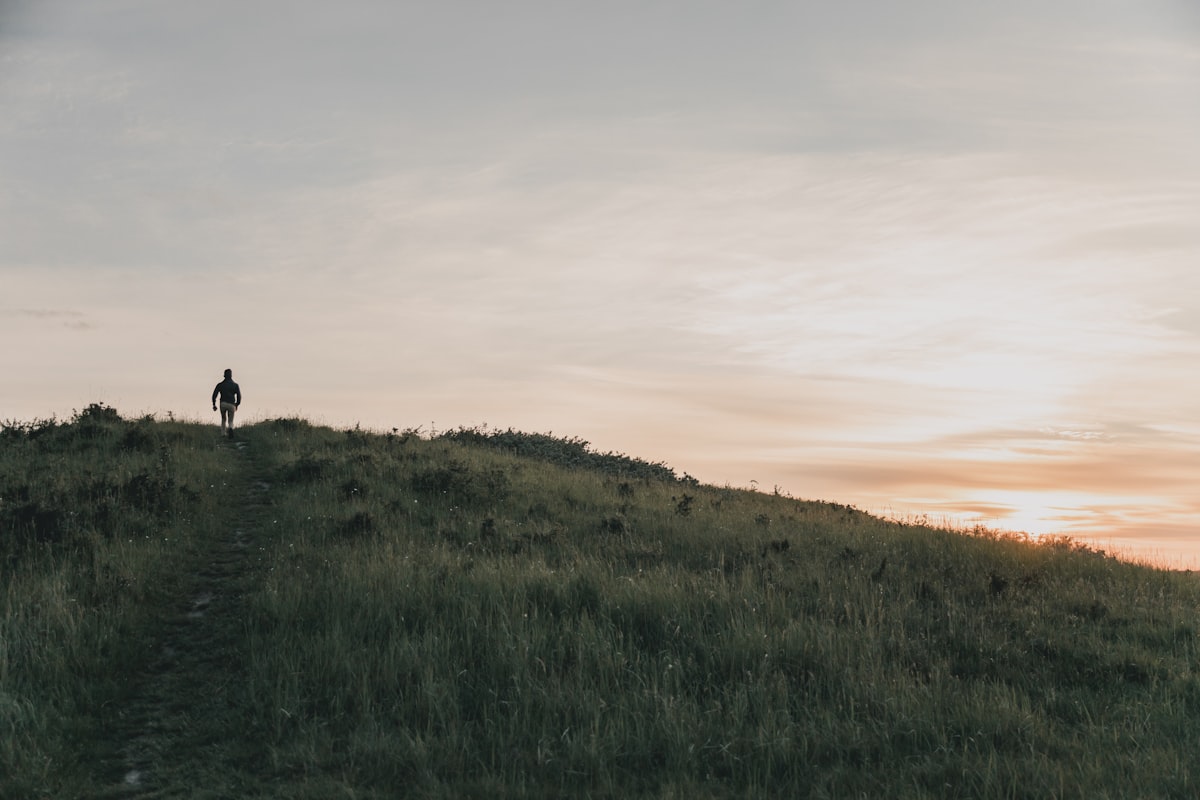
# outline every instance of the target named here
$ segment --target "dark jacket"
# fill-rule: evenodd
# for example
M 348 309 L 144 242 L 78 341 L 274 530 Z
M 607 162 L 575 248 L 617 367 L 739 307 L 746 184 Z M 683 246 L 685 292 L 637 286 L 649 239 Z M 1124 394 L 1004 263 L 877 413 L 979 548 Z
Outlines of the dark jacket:
M 240 404 L 242 397 L 239 385 L 231 379 L 226 379 L 217 384 L 212 395 L 212 402 L 215 404 L 219 394 L 222 403 L 231 403 L 236 406 Z

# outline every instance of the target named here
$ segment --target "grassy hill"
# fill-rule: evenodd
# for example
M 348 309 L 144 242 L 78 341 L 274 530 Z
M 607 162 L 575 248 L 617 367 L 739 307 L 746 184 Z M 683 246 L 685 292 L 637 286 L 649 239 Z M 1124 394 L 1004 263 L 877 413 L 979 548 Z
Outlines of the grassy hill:
M 438 436 L 337 431 L 286 418 L 245 427 L 229 442 L 211 426 L 148 418 L 128 421 L 95 404 L 68 422 L 7 423 L 0 435 L 0 798 L 31 797 L 814 797 L 1043 798 L 1194 797 L 1200 794 L 1200 683 L 1196 670 L 1200 586 L 1194 576 L 1124 563 L 1064 541 L 1039 545 L 978 531 L 973 535 L 883 521 L 848 507 L 699 484 L 661 464 L 593 451 L 582 441 L 519 433 L 462 430 Z

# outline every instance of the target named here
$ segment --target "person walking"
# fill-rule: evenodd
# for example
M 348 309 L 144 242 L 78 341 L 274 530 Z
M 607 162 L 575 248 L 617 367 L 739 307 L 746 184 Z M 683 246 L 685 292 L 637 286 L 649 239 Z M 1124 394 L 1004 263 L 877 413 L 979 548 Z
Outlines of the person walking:
M 213 410 L 217 411 L 217 398 L 220 397 L 221 426 L 222 434 L 232 438 L 233 434 L 234 415 L 240 404 L 242 397 L 240 387 L 232 378 L 232 373 L 231 369 L 224 369 L 224 380 L 217 384 L 212 395 Z

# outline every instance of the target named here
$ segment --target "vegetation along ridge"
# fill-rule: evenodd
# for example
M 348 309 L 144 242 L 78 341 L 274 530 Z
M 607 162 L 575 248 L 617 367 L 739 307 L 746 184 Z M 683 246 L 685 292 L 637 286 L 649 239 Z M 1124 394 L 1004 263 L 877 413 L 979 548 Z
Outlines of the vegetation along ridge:
M 244 426 L 228 441 L 213 426 L 149 417 L 129 420 L 96 403 L 66 421 L 8 422 L 0 433 L 0 798 L 646 797 L 1185 798 L 1199 795 L 1200 703 L 1195 629 L 1200 593 L 1195 576 L 1124 562 L 1060 538 L 1040 543 L 980 530 L 970 533 L 885 521 L 846 506 L 703 484 L 660 463 L 592 450 L 586 441 L 543 434 L 465 428 L 437 435 L 336 430 L 286 418 Z

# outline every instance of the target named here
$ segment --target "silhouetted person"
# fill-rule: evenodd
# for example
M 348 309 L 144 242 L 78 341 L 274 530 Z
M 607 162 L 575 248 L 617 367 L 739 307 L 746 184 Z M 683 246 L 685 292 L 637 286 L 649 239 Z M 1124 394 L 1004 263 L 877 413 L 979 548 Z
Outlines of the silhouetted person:
M 232 439 L 235 412 L 239 408 L 242 397 L 241 390 L 237 383 L 233 381 L 231 369 L 225 369 L 224 374 L 224 380 L 217 384 L 212 395 L 213 410 L 217 411 L 217 399 L 220 395 L 221 430 L 224 435 Z

